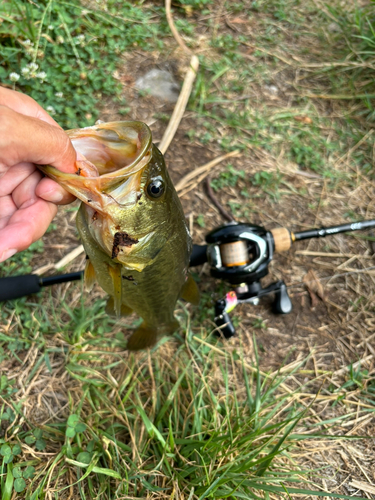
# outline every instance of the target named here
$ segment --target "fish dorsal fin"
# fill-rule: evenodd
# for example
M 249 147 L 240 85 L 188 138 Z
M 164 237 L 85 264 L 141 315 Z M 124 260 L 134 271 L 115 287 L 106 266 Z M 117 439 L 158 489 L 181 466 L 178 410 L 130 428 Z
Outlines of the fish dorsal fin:
M 85 268 L 84 273 L 84 283 L 86 291 L 90 292 L 91 291 L 96 280 L 95 271 L 93 266 L 90 260 L 88 259 L 87 259 Z
M 118 265 L 114 267 L 108 266 L 110 276 L 112 280 L 113 288 L 113 292 L 114 310 L 117 317 L 121 317 L 122 294 L 122 282 L 121 267 L 122 266 Z
M 197 285 L 191 275 L 188 275 L 188 278 L 182 287 L 180 294 L 180 296 L 182 299 L 195 305 L 198 305 L 200 298 L 200 293 Z

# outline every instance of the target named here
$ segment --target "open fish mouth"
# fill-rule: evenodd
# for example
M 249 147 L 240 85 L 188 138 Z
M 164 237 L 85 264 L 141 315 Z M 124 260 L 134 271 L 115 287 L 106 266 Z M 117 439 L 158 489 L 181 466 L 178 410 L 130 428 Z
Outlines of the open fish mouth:
M 151 133 L 147 125 L 141 122 L 109 122 L 81 129 L 77 129 L 66 131 L 73 145 L 76 150 L 85 157 L 85 159 L 96 167 L 99 176 L 106 176 L 117 171 L 117 177 L 126 172 L 127 174 L 136 172 L 138 168 L 142 168 L 141 161 L 147 154 L 151 146 Z M 86 175 L 84 161 L 82 161 L 82 175 L 89 177 L 92 175 Z M 125 168 L 125 172 L 118 172 Z
M 77 170 L 75 174 L 64 173 L 50 166 L 43 166 L 39 167 L 46 175 L 60 184 L 69 192 L 94 209 L 102 213 L 109 213 L 116 205 L 124 207 L 135 204 L 140 188 L 142 173 L 150 161 L 152 154 L 152 139 L 151 132 L 147 125 L 141 122 L 109 122 L 81 129 L 76 129 L 67 131 L 74 147 L 79 154 L 76 164 Z

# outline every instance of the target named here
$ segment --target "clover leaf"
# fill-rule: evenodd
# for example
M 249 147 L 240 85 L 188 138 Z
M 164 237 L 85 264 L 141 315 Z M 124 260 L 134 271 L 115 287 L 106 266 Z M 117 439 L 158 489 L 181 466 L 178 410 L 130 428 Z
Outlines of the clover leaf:
M 26 487 L 26 483 L 24 479 L 22 478 L 16 478 L 14 482 L 14 490 L 18 493 L 22 492 L 25 488 Z
M 22 477 L 22 471 L 20 466 L 16 466 L 15 468 L 14 466 L 13 472 L 12 470 L 13 476 L 14 478 L 18 478 Z
M 33 476 L 35 472 L 35 468 L 32 466 L 27 466 L 24 472 L 23 473 L 23 477 L 26 479 L 31 479 Z
M 75 414 L 73 414 L 69 416 L 67 423 L 66 433 L 66 437 L 70 438 L 74 438 L 77 433 L 80 433 L 85 431 L 87 426 L 83 423 L 79 422 L 79 416 Z
M 92 456 L 92 454 L 86 451 L 82 452 L 80 452 L 77 457 L 77 461 L 88 465 L 90 463 Z

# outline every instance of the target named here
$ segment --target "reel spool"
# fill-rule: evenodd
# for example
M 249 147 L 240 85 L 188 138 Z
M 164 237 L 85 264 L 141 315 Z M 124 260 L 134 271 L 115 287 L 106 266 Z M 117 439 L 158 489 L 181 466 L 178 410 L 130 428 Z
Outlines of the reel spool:
M 244 282 L 252 281 L 256 281 L 268 274 L 268 265 L 273 256 L 274 246 L 273 237 L 271 233 L 260 226 L 242 223 L 230 223 L 212 231 L 206 236 L 208 261 L 211 267 L 211 273 L 214 277 L 224 280 L 233 285 L 239 285 Z

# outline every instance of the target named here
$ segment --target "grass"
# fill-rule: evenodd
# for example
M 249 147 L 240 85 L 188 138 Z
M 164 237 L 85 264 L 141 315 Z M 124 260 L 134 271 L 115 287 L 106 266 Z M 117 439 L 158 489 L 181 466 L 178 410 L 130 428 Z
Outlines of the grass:
M 162 48 L 159 25 L 149 22 L 152 12 L 128 2 L 108 1 L 103 11 L 86 7 L 77 0 L 66 2 L 57 2 L 46 0 L 36 3 L 31 3 L 26 0 L 12 0 L 1 5 L 0 15 L 3 20 L 0 33 L 1 41 L 0 53 L 3 59 L 0 69 L 1 80 L 11 85 L 11 74 L 16 74 L 17 87 L 30 95 L 39 102 L 66 128 L 82 127 L 92 123 L 98 116 L 97 104 L 104 98 L 109 96 L 116 100 L 121 112 L 125 114 L 128 110 L 121 96 L 121 85 L 114 76 L 119 55 L 135 46 L 143 49 Z
M 375 394 L 373 366 L 360 359 L 372 354 L 367 348 L 372 330 L 372 276 L 361 274 L 347 276 L 340 281 L 330 275 L 344 262 L 282 259 L 270 272 L 291 282 L 302 280 L 298 270 L 310 266 L 326 271 L 328 301 L 305 321 L 301 307 L 290 324 L 269 316 L 267 310 L 237 309 L 236 326 L 241 336 L 226 345 L 212 335 L 213 295 L 223 296 L 224 284 L 215 287 L 203 272 L 199 276 L 203 300 L 193 313 L 181 303 L 176 311 L 183 327 L 172 339 L 166 338 L 151 353 L 128 354 L 123 331 L 136 326 L 133 318 L 118 323 L 104 315 L 105 299 L 96 289 L 88 298 L 77 283 L 3 305 L 0 312 L 0 499 L 75 499 L 170 498 L 196 500 L 206 498 L 280 498 L 315 497 L 361 498 L 366 494 L 351 486 L 351 477 L 370 485 L 373 458 L 368 437 L 372 431 Z M 352 220 L 372 215 L 371 183 L 373 179 L 373 81 L 370 73 L 374 55 L 373 13 L 369 7 L 344 10 L 338 1 L 328 6 L 311 0 L 234 1 L 184 0 L 172 3 L 176 25 L 191 49 L 198 52 L 201 66 L 189 104 L 189 122 L 184 139 L 216 154 L 239 148 L 244 159 L 224 166 L 211 177 L 212 188 L 237 217 L 264 224 L 273 221 L 304 228 L 331 217 Z M 0 78 L 8 85 L 33 95 L 66 128 L 92 124 L 100 114 L 100 104 L 110 98 L 123 117 L 129 117 L 129 106 L 116 70 L 124 64 L 121 54 L 141 51 L 151 58 L 157 53 L 177 58 L 162 7 L 152 2 L 104 2 L 95 8 L 85 2 L 31 2 L 11 0 L 2 5 Z M 50 247 L 40 242 L 0 266 L 0 276 L 27 273 L 44 263 Z M 202 236 L 217 223 L 207 206 L 196 201 L 190 206 L 195 235 Z M 367 256 L 363 241 L 330 241 L 314 249 Z M 153 117 L 165 124 L 170 114 L 156 107 Z M 281 371 L 274 370 L 275 351 L 293 361 L 276 362 Z M 297 357 L 303 340 L 311 355 Z M 59 237 L 53 232 L 44 239 L 49 242 Z M 17 81 L 9 79 L 12 72 L 21 76 Z M 361 452 L 361 469 L 355 464 Z M 286 345 L 279 342 L 292 334 Z M 298 288 L 292 302 L 298 303 Z
M 122 343 L 107 337 L 106 342 L 87 331 L 73 346 L 61 345 L 60 355 L 66 358 L 61 378 L 68 372 L 76 389 L 71 392 L 64 413 L 69 417 L 50 420 L 36 427 L 31 424 L 32 415 L 27 416 L 22 413 L 22 396 L 10 392 L 3 396 L 2 425 L 6 437 L 0 450 L 3 457 L 2 474 L 2 500 L 10 499 L 13 491 L 23 492 L 26 498 L 35 499 L 50 495 L 60 497 L 66 489 L 76 498 L 166 498 L 173 494 L 193 498 L 255 498 L 273 493 L 285 497 L 304 491 L 309 495 L 319 494 L 308 481 L 304 470 L 293 463 L 293 450 L 300 441 L 308 439 L 314 429 L 309 423 L 309 410 L 299 402 L 299 393 L 303 387 L 286 391 L 289 374 L 269 377 L 244 361 L 244 352 L 222 350 L 220 344 L 209 339 L 202 340 L 189 333 L 185 343 L 177 336 L 177 343 L 163 341 L 163 348 L 135 356 L 118 351 Z M 38 381 L 33 376 L 38 365 L 36 361 L 34 368 L 29 366 L 29 388 Z M 53 384 L 57 397 L 61 382 L 57 378 Z M 324 492 L 325 497 L 335 496 Z

